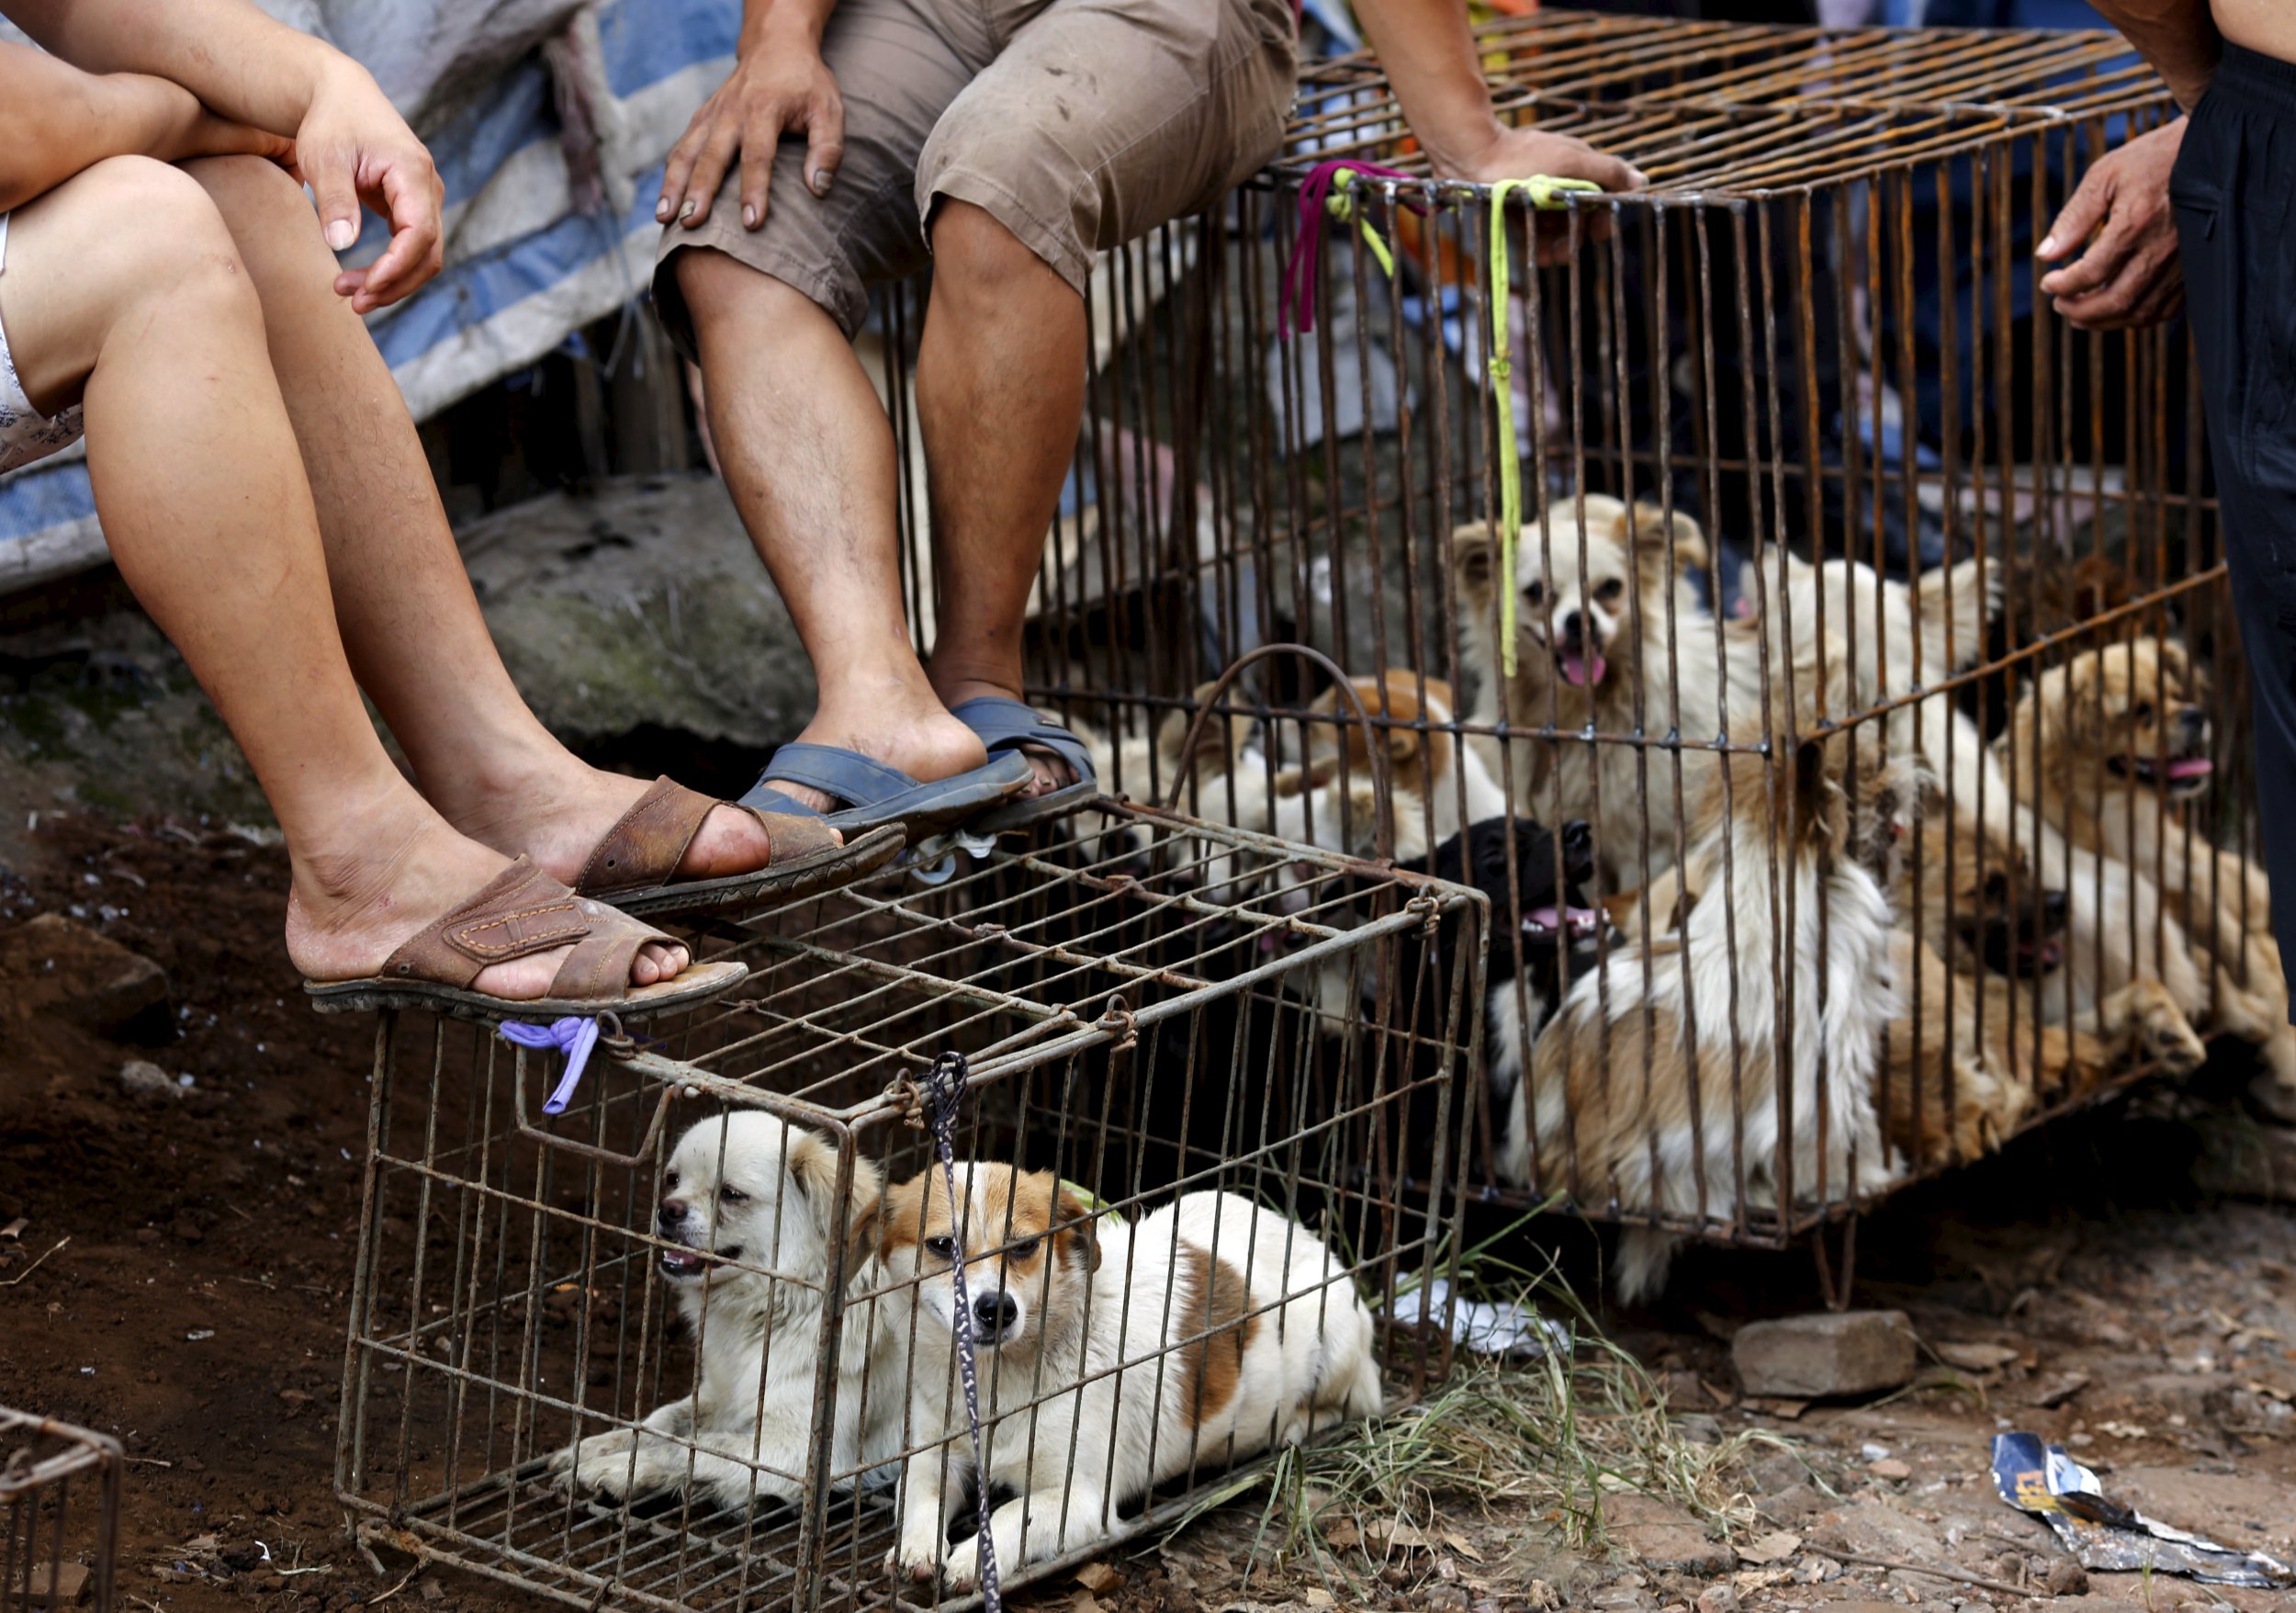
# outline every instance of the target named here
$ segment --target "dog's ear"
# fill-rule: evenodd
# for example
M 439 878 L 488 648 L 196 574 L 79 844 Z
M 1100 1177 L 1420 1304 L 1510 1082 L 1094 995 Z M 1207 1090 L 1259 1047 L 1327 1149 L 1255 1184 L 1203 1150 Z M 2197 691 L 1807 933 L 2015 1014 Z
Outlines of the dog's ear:
M 1663 568 L 1668 564 L 1671 537 L 1672 571 L 1678 575 L 1688 569 L 1706 567 L 1710 556 L 1699 525 L 1678 508 L 1670 519 L 1661 506 L 1645 502 L 1637 504 L 1630 513 L 1621 514 L 1618 535 L 1622 542 L 1631 538 L 1646 577 L 1653 567 Z
M 1066 1252 L 1084 1259 L 1088 1271 L 1097 1271 L 1102 1257 L 1092 1208 L 1074 1188 L 1064 1181 L 1059 1184 L 1054 1205 L 1054 1239 Z
M 785 1161 L 793 1184 L 818 1212 L 834 1205 L 838 1189 L 838 1150 L 828 1140 L 815 1133 L 793 1126 L 788 1128 Z
M 1329 784 L 1339 773 L 1341 763 L 1338 755 L 1322 757 L 1303 766 L 1288 767 L 1277 773 L 1274 781 L 1274 794 L 1279 798 L 1296 797 Z
M 2180 640 L 2171 637 L 2162 637 L 2156 640 L 2158 658 L 2164 669 L 2168 688 L 2179 694 L 2186 703 L 2199 703 L 2205 698 L 2205 677 L 2193 666 L 2187 649 Z
M 1452 536 L 1452 557 L 1456 581 L 1461 594 L 1487 600 L 1491 594 L 1498 546 L 1491 523 L 1478 521 L 1457 526 Z

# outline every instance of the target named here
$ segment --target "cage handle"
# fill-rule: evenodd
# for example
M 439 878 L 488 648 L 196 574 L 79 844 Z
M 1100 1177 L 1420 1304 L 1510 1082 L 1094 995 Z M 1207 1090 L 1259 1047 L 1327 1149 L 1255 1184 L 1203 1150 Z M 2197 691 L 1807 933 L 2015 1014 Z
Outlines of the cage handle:
M 693 1065 L 638 1050 L 626 1035 L 601 1036 L 596 1053 L 619 1066 L 661 1082 L 661 1093 L 644 1134 L 635 1149 L 627 1154 L 557 1134 L 535 1123 L 530 1116 L 525 1081 L 516 1078 L 512 1082 L 516 1132 L 541 1145 L 565 1151 L 612 1167 L 640 1168 L 652 1162 L 666 1124 L 670 1104 L 677 1096 L 709 1096 L 744 1107 L 759 1107 L 759 1095 L 748 1088 Z
M 1202 698 L 1186 735 L 1181 753 L 1184 759 L 1193 757 L 1206 722 L 1232 684 L 1251 663 L 1276 654 L 1297 656 L 1327 673 L 1335 688 L 1353 709 L 1354 720 L 1365 734 L 1375 799 L 1375 848 L 1379 862 L 1393 863 L 1393 807 L 1389 760 L 1365 705 L 1345 671 L 1325 653 L 1310 646 L 1295 643 L 1276 643 L 1258 647 L 1241 655 L 1215 679 Z M 1186 776 L 1185 767 L 1176 771 L 1160 807 L 1166 812 L 1176 812 Z

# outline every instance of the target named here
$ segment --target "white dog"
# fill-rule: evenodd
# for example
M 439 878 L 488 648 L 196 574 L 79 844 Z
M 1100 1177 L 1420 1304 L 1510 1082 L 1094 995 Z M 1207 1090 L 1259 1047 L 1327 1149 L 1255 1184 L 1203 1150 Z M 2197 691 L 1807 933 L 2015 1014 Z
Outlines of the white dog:
M 653 1411 L 637 1426 L 595 1435 L 551 1457 L 551 1470 L 578 1490 L 623 1498 L 680 1489 L 721 1506 L 742 1507 L 761 1497 L 795 1502 L 803 1497 L 815 1436 L 816 1370 L 827 1279 L 839 1226 L 861 1226 L 881 1199 L 882 1179 L 868 1161 L 856 1159 L 850 1207 L 838 1203 L 837 1151 L 828 1140 L 761 1111 L 740 1111 L 695 1124 L 678 1142 L 661 1183 L 658 1266 L 698 1346 L 694 1392 Z M 851 1304 L 844 1317 L 830 1472 L 848 1476 L 884 1465 L 899 1454 L 907 1393 L 891 1347 L 906 1337 L 906 1302 L 895 1297 Z M 854 1296 L 874 1288 L 879 1273 L 857 1239 L 846 1291 Z
M 1165 1481 L 1289 1443 L 1383 1409 L 1370 1317 L 1341 1262 L 1297 1222 L 1228 1193 L 1195 1192 L 1127 1227 L 1093 1213 L 1049 1173 L 1021 1175 L 1004 1166 L 959 1164 L 965 1224 L 953 1225 L 943 1175 L 936 1168 L 889 1191 L 879 1224 L 879 1249 L 891 1279 L 916 1280 L 912 1417 L 917 1449 L 905 1468 L 895 1573 L 965 1588 L 979 1581 L 978 1540 L 944 1545 L 969 1475 L 985 1499 L 998 1486 L 1016 1493 L 990 1518 L 998 1564 L 1010 1572 L 1109 1538 L 1122 1509 Z M 976 1475 L 953 1345 L 959 1328 L 973 1337 L 988 1471 Z M 962 1252 L 971 1308 L 958 1314 L 951 1266 Z

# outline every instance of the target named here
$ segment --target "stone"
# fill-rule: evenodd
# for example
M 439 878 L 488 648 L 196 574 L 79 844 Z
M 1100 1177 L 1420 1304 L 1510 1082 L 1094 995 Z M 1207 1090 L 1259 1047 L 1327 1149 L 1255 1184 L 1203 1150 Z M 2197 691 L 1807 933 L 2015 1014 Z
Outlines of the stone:
M 1815 1314 L 1754 1323 L 1740 1328 L 1732 1342 L 1732 1358 L 1747 1394 L 1773 1397 L 1840 1398 L 1868 1394 L 1899 1387 L 1911 1381 L 1918 1367 L 1917 1339 L 1908 1316 L 1895 1310 Z
M 62 914 L 43 912 L 0 937 L 0 999 L 17 1012 L 44 1012 L 105 1037 L 164 1022 L 169 989 L 167 976 L 159 964 Z
M 1894 1458 L 1888 1458 L 1871 1463 L 1868 1471 L 1874 1478 L 1886 1481 L 1900 1482 L 1910 1478 L 1912 1470 L 1906 1461 Z
M 2267 1123 L 2220 1123 L 2198 1128 L 2202 1148 L 2193 1166 L 2193 1182 L 2204 1191 L 2225 1197 L 2251 1198 L 2281 1202 L 2296 1201 L 2296 1126 Z
M 173 1077 L 159 1066 L 146 1060 L 129 1058 L 121 1066 L 118 1078 L 123 1091 L 136 1099 L 155 1101 L 171 1101 L 178 1098 L 183 1090 Z
M 84 1601 L 89 1596 L 91 1574 L 87 1565 L 73 1562 L 65 1562 L 58 1564 L 36 1563 L 29 1569 L 28 1590 L 33 1606 L 46 1605 L 52 1607 L 67 1607 Z
M 1700 1593 L 1695 1603 L 1695 1613 L 1739 1613 L 1739 1601 L 1734 1586 L 1725 1583 L 1708 1587 Z
M 2086 1596 L 2090 1586 L 2086 1570 L 2076 1559 L 2066 1556 L 2054 1559 L 2049 1565 L 2046 1577 L 2047 1589 L 2053 1596 Z
M 1734 1555 L 1727 1545 L 1711 1540 L 1694 1517 L 1657 1498 L 1634 1493 L 1607 1497 L 1604 1504 L 1604 1521 L 1611 1537 L 1654 1572 L 1709 1575 L 1726 1572 L 1735 1566 Z
M 456 535 L 483 613 L 513 680 L 546 726 L 573 748 L 595 756 L 636 734 L 687 738 L 757 754 L 793 737 L 812 715 L 816 688 L 811 668 L 785 607 L 749 543 L 722 483 L 703 474 L 608 479 L 584 496 L 560 492 L 494 512 Z

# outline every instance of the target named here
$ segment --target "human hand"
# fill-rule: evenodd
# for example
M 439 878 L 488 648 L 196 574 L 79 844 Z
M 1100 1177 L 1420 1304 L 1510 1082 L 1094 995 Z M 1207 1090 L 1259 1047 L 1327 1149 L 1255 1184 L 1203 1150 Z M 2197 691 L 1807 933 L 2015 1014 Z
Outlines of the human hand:
M 357 241 L 362 204 L 390 222 L 392 236 L 383 254 L 367 267 L 343 271 L 333 286 L 360 315 L 400 300 L 431 280 L 443 268 L 443 184 L 428 152 L 367 73 L 345 57 L 318 82 L 293 143 L 301 176 L 313 190 L 327 244 L 339 253 Z
M 1591 180 L 1609 193 L 1642 190 L 1648 182 L 1642 173 L 1623 160 L 1603 152 L 1578 138 L 1533 128 L 1501 128 L 1481 148 L 1448 161 L 1430 152 L 1437 176 L 1485 183 L 1536 176 Z M 1539 265 L 1552 267 L 1568 260 L 1570 249 L 1569 215 L 1556 210 L 1536 217 L 1534 249 Z M 1607 209 L 1587 208 L 1581 230 L 1583 239 L 1605 239 L 1611 227 Z
M 827 196 L 842 155 L 842 96 L 813 39 L 782 35 L 746 51 L 729 77 L 696 113 L 669 156 L 656 219 L 698 228 L 710 215 L 713 200 L 737 155 L 741 215 L 745 229 L 757 229 L 767 215 L 772 161 L 782 135 L 803 133 L 807 142 L 804 170 L 808 186 L 817 196 Z
M 171 81 L 144 74 L 124 73 L 107 75 L 102 82 L 125 100 L 129 116 L 140 118 L 150 131 L 143 143 L 145 153 L 168 164 L 206 157 L 253 154 L 293 170 L 296 163 L 293 141 L 213 114 L 188 90 Z
M 2171 318 L 2183 304 L 2183 288 L 2177 235 L 2167 186 L 2187 123 L 2181 118 L 2129 141 L 2091 166 L 2048 231 L 2035 255 L 2047 262 L 2079 254 L 2040 278 L 2040 289 L 2052 298 L 2055 310 L 2079 329 L 2116 329 L 2152 326 Z

